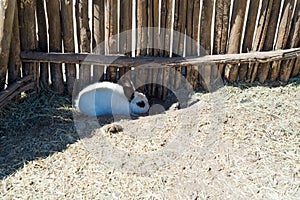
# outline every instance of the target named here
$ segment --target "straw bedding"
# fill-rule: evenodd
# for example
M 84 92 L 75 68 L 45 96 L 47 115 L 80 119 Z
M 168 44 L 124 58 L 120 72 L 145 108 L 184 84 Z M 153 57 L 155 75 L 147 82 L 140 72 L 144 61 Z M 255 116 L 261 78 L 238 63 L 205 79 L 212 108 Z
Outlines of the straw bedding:
M 0 141 L 0 199 L 7 199 L 242 199 L 297 199 L 300 195 L 300 158 L 299 154 L 300 140 L 300 89 L 299 79 L 285 86 L 270 87 L 259 85 L 248 87 L 248 85 L 226 86 L 213 93 L 196 93 L 193 98 L 201 100 L 189 108 L 171 111 L 158 115 L 141 117 L 133 120 L 122 119 L 112 123 L 120 127 L 110 133 L 107 128 L 112 120 L 79 118 L 77 113 L 73 114 L 69 98 L 62 97 L 46 92 L 40 96 L 33 95 L 18 104 L 11 104 L 8 108 L 1 110 Z

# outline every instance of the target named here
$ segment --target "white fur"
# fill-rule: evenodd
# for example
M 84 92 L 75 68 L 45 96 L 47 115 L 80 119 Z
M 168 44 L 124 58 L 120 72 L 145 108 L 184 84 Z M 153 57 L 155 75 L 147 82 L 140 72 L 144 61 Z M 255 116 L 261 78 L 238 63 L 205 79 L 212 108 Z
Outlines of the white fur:
M 135 92 L 134 99 L 130 103 L 124 93 L 123 87 L 117 84 L 109 82 L 102 82 L 100 83 L 95 83 L 86 87 L 80 92 L 76 101 L 75 102 L 75 107 L 85 114 L 91 116 L 96 116 L 108 114 L 122 114 L 145 113 L 148 111 L 149 107 L 148 101 L 146 97 L 142 93 Z M 136 102 L 143 100 L 146 104 L 144 108 L 137 106 Z

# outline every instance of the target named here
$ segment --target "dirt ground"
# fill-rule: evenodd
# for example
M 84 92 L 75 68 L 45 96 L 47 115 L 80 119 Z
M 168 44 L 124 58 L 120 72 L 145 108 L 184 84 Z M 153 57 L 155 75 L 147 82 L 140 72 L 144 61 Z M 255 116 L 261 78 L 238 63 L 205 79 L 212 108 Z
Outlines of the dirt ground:
M 123 119 L 113 123 L 119 125 L 120 129 L 116 133 L 102 131 L 118 116 L 110 119 L 83 118 L 71 108 L 71 98 L 59 96 L 46 91 L 39 95 L 33 94 L 17 103 L 13 103 L 0 111 L 0 199 L 296 199 L 300 196 L 300 79 L 298 78 L 287 85 L 271 87 L 257 84 L 252 85 L 242 84 L 235 86 L 226 86 L 213 93 L 197 93 L 192 97 L 200 101 L 190 107 L 157 115 L 141 117 L 133 120 Z

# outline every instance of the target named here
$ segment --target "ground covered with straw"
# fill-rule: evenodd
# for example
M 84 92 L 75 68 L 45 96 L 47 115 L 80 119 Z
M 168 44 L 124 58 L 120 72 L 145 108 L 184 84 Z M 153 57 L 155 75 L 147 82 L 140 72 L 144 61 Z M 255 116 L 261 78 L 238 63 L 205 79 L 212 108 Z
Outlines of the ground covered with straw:
M 192 97 L 200 101 L 188 108 L 171 111 L 158 115 L 141 117 L 133 120 L 123 119 L 112 124 L 122 127 L 115 132 L 103 131 L 111 120 L 82 118 L 72 107 L 71 98 L 64 96 L 58 96 L 48 91 L 39 95 L 33 94 L 14 102 L 0 111 L 0 199 L 300 199 L 300 83 L 298 78 L 287 85 L 270 87 L 265 85 L 248 85 L 226 86 L 213 93 L 197 93 Z

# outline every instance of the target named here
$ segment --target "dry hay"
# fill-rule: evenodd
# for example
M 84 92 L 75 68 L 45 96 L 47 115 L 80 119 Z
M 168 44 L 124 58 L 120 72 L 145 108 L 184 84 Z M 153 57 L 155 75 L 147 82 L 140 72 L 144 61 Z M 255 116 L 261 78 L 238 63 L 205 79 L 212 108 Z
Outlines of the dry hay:
M 300 140 L 300 91 L 299 82 L 295 82 L 288 85 L 271 88 L 264 86 L 247 87 L 247 85 L 237 87 L 227 86 L 215 93 L 205 94 L 195 94 L 201 101 L 200 110 L 194 109 L 201 113 L 198 118 L 197 131 L 189 142 L 187 147 L 179 154 L 161 165 L 150 165 L 149 169 L 156 169 L 149 172 L 143 170 L 139 171 L 137 167 L 130 168 L 121 162 L 114 165 L 106 160 L 102 160 L 93 152 L 89 150 L 88 141 L 99 141 L 99 138 L 104 138 L 123 152 L 127 152 L 131 155 L 146 155 L 164 149 L 174 137 L 174 130 L 178 130 L 180 119 L 180 110 L 165 114 L 169 117 L 159 118 L 163 115 L 150 116 L 128 122 L 128 120 L 122 120 L 118 122 L 123 128 L 119 133 L 101 133 L 99 129 L 95 129 L 85 137 L 75 141 L 66 142 L 67 137 L 76 138 L 75 131 L 68 122 L 72 120 L 72 116 L 56 112 L 63 107 L 64 113 L 70 112 L 69 102 L 64 101 L 65 105 L 56 106 L 54 111 L 49 112 L 49 119 L 54 119 L 40 131 L 34 133 L 40 136 L 32 136 L 32 129 L 28 128 L 22 131 L 22 140 L 26 142 L 27 136 L 37 140 L 52 134 L 48 143 L 64 144 L 61 148 L 45 155 L 36 155 L 31 159 L 25 159 L 24 165 L 18 165 L 14 161 L 9 165 L 14 171 L 5 171 L 2 163 L 0 168 L 4 175 L 0 184 L 0 199 L 157 199 L 297 199 L 300 195 L 300 158 L 299 154 Z M 6 131 L 1 134 L 1 148 L 7 144 L 2 141 L 20 137 L 20 133 L 15 137 Z M 159 127 L 147 126 L 151 122 L 164 118 L 166 123 L 172 126 Z M 155 135 L 147 134 L 143 139 L 143 133 L 149 128 L 155 128 Z M 192 116 L 193 110 L 186 109 L 185 116 Z M 21 141 L 16 141 L 12 149 L 22 145 Z M 213 100 L 221 94 L 225 96 L 218 101 Z M 23 152 L 16 152 L 12 155 L 18 156 Z M 0 154 L 7 163 L 6 155 Z M 189 129 L 181 129 L 187 131 L 183 134 L 189 133 Z M 30 148 L 41 149 L 33 145 Z M 11 155 L 9 159 L 15 158 Z M 57 139 L 62 136 L 62 140 Z

